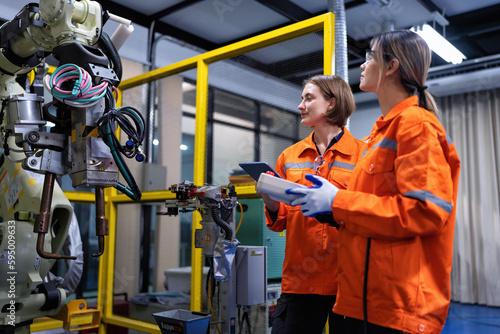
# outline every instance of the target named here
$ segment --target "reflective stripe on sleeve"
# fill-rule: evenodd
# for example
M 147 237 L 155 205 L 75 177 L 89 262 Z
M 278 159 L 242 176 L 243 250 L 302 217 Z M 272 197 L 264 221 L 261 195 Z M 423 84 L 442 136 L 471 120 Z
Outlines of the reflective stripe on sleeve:
M 397 151 L 397 141 L 392 139 L 387 138 L 383 138 L 382 141 L 381 141 L 374 146 L 373 149 L 374 150 L 378 147 L 380 147 Z
M 410 191 L 403 194 L 403 196 L 417 199 L 423 201 L 428 201 L 436 205 L 444 210 L 448 213 L 452 213 L 451 212 L 453 208 L 453 205 L 449 202 L 436 196 L 428 191 L 423 190 L 421 191 Z
M 383 138 L 380 142 L 376 143 L 372 148 L 371 151 L 373 151 L 379 147 L 380 147 L 392 150 L 397 151 L 397 141 L 392 139 L 387 138 Z M 368 150 L 366 150 L 362 153 L 361 157 L 364 157 Z

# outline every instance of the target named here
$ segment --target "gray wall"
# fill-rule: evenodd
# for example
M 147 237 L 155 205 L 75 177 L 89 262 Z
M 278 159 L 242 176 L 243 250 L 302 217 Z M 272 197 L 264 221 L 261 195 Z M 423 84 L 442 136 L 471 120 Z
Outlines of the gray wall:
M 369 136 L 372 128 L 376 120 L 382 115 L 377 100 L 363 103 L 356 103 L 356 109 L 354 113 L 349 120 L 349 130 L 355 138 L 360 139 Z

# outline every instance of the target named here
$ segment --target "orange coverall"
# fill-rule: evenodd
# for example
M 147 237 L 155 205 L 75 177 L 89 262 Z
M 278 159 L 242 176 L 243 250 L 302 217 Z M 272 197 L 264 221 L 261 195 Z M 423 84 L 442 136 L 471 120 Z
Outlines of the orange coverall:
M 303 216 L 299 206 L 293 207 L 280 202 L 277 219 L 274 224 L 266 208 L 266 223 L 269 229 L 280 232 L 286 229 L 286 243 L 282 279 L 282 292 L 287 293 L 329 295 L 335 295 L 337 291 L 337 230 L 332 225 L 318 222 L 316 219 Z M 319 169 L 320 174 L 341 189 L 345 189 L 358 159 L 367 145 L 356 139 L 344 127 L 344 133 L 340 140 L 336 143 L 323 154 L 324 163 Z M 290 181 L 310 186 L 310 182 L 305 179 L 304 174 L 313 172 L 313 163 L 318 154 L 313 139 L 313 132 L 308 137 L 284 150 L 277 161 L 275 170 L 284 178 Z
M 347 190 L 339 190 L 332 206 L 334 219 L 340 224 L 339 237 L 339 291 L 334 313 L 363 320 L 363 286 L 367 240 L 371 237 L 367 284 L 367 319 L 370 323 L 411 333 L 440 333 L 447 317 L 450 299 L 450 278 L 457 193 L 460 162 L 454 146 L 437 118 L 426 110 L 418 107 L 416 95 L 399 102 L 386 116 L 377 120 L 368 139 L 368 147 L 353 173 Z

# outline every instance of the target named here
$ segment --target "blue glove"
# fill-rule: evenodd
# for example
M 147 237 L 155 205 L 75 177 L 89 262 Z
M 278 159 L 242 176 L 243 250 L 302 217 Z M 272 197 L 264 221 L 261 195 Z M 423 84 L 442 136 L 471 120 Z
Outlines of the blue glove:
M 292 201 L 289 205 L 294 206 L 301 205 L 301 209 L 304 215 L 305 216 L 314 217 L 319 214 L 332 213 L 332 205 L 335 197 L 338 191 L 338 188 L 324 178 L 311 174 L 306 174 L 305 178 L 316 185 L 308 188 L 304 187 L 294 187 L 286 190 L 286 194 L 291 194 L 300 195 L 300 197 Z

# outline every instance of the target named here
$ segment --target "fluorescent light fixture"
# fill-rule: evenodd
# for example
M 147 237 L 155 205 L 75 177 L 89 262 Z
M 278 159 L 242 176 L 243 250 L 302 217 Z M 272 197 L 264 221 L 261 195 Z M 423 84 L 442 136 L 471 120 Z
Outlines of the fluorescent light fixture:
M 184 144 L 181 144 L 180 147 L 180 149 L 184 151 L 188 149 L 188 146 Z
M 411 29 L 423 38 L 434 52 L 446 61 L 454 64 L 458 64 L 462 62 L 466 57 L 455 47 L 429 25 L 425 23 L 424 25 L 415 27 Z

